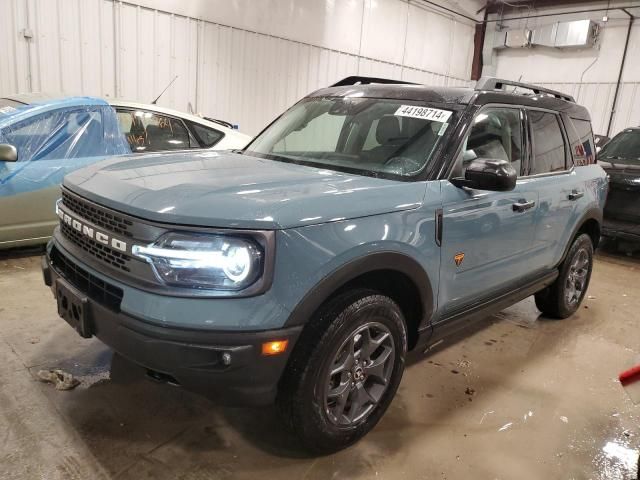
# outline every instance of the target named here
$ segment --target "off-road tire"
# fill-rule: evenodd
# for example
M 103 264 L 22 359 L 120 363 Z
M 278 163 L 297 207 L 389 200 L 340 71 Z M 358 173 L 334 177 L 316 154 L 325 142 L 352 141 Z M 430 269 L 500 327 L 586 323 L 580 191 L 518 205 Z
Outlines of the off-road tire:
M 328 301 L 308 323 L 297 343 L 279 385 L 279 390 L 276 402 L 280 414 L 285 424 L 300 440 L 304 448 L 315 453 L 326 454 L 341 450 L 359 440 L 376 425 L 393 399 L 403 375 L 407 345 L 407 332 L 405 319 L 399 306 L 390 298 L 370 289 L 356 289 L 339 295 Z M 344 343 L 350 341 L 350 336 L 356 334 L 359 328 L 366 328 L 372 322 L 391 334 L 386 339 L 393 363 L 388 369 L 388 381 L 378 401 L 365 418 L 350 425 L 337 425 L 327 406 L 326 386 L 331 382 L 330 370 Z
M 586 234 L 581 234 L 576 237 L 559 269 L 559 276 L 551 285 L 535 294 L 535 302 L 538 309 L 547 317 L 559 319 L 564 319 L 572 315 L 579 307 L 586 293 L 589 284 L 593 266 L 593 244 L 591 238 Z M 588 263 L 585 269 L 585 274 L 579 294 L 573 296 L 576 301 L 570 302 L 566 296 L 571 294 L 571 283 L 575 278 L 575 264 L 578 255 L 586 255 Z M 575 287 L 576 281 L 572 283 Z

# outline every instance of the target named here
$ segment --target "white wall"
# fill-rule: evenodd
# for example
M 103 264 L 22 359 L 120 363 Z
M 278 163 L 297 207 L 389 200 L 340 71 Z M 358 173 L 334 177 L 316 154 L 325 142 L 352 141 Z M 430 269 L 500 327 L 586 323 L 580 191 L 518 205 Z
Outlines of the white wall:
M 84 94 L 149 102 L 178 74 L 178 80 L 158 103 L 184 110 L 191 104 L 197 111 L 240 124 L 240 130 L 254 134 L 291 104 L 306 94 L 346 76 L 355 74 L 390 77 L 438 85 L 469 85 L 473 45 L 474 22 L 432 7 L 418 0 L 208 0 L 136 0 L 132 3 L 108 0 L 1 0 L 0 5 L 0 41 L 4 47 L 0 59 L 0 96 L 16 92 L 43 91 L 67 94 Z M 439 1 L 443 4 L 474 17 L 481 0 Z M 30 29 L 33 38 L 24 38 L 23 29 Z
M 628 16 L 622 12 L 611 10 L 608 23 L 601 22 L 605 12 L 556 16 L 503 22 L 507 28 L 533 28 L 539 25 L 546 25 L 561 21 L 590 18 L 602 25 L 598 48 L 574 49 L 555 49 L 540 47 L 525 49 L 499 49 L 494 59 L 493 70 L 498 77 L 516 80 L 522 76 L 522 81 L 540 84 L 571 94 L 591 111 L 594 132 L 604 134 L 608 125 L 628 27 Z M 617 108 L 611 130 L 612 135 L 629 125 L 640 125 L 640 18 L 635 21 L 632 30 Z M 603 2 L 592 2 L 581 6 L 532 10 L 531 14 L 607 7 Z M 629 10 L 640 17 L 640 7 Z M 488 28 L 496 28 L 494 23 Z M 520 15 L 526 15 L 525 9 Z M 617 2 L 610 2 L 614 7 Z

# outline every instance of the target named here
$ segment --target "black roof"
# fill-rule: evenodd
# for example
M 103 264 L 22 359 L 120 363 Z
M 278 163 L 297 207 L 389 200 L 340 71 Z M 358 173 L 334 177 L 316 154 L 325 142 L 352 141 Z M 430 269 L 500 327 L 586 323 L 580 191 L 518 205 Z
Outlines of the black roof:
M 308 96 L 313 97 L 329 96 L 338 97 L 358 97 L 381 98 L 420 101 L 435 103 L 449 103 L 468 104 L 475 92 L 469 88 L 435 87 L 431 87 L 422 85 L 406 84 L 367 84 L 363 85 L 354 85 L 323 88 L 314 92 Z
M 571 97 L 551 90 L 539 89 L 539 93 L 528 94 L 512 93 L 502 89 L 492 90 L 477 90 L 473 88 L 451 87 L 440 87 L 401 83 L 381 83 L 364 83 L 323 88 L 308 95 L 310 97 L 330 96 L 335 97 L 357 97 L 380 98 L 403 100 L 440 104 L 456 104 L 462 107 L 469 105 L 481 105 L 492 103 L 517 105 L 542 108 L 565 113 L 574 118 L 590 120 L 590 115 L 586 108 L 566 99 Z M 486 79 L 483 84 L 487 85 Z

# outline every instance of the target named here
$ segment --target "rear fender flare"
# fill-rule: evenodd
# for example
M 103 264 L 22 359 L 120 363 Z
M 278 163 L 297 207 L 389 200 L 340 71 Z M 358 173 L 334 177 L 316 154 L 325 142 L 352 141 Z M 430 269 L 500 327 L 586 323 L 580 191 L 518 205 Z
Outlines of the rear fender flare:
M 569 241 L 565 247 L 560 261 L 558 266 L 562 264 L 564 261 L 572 244 L 578 233 L 585 223 L 590 220 L 595 220 L 601 228 L 603 219 L 603 213 L 601 209 L 593 207 L 586 211 L 577 223 L 569 238 Z

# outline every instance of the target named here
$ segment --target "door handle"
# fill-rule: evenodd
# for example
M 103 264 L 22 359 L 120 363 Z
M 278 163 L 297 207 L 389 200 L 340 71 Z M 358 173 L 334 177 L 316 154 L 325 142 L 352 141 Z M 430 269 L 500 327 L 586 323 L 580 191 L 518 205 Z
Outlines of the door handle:
M 514 203 L 513 206 L 513 211 L 518 212 L 524 212 L 534 207 L 535 205 L 535 201 L 525 202 L 527 201 L 520 201 L 522 202 Z
M 584 196 L 584 192 L 576 190 L 574 190 L 568 195 L 568 199 L 572 201 L 578 200 Z

